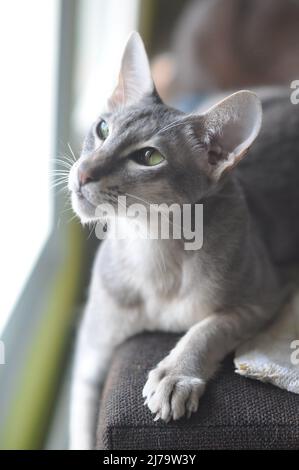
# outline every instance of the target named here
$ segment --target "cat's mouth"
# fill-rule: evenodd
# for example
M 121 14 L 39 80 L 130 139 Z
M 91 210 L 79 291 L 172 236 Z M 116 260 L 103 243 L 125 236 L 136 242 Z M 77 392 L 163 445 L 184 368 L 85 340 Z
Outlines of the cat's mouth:
M 83 194 L 81 190 L 80 191 L 79 189 L 72 192 L 72 203 L 73 209 L 75 212 L 80 218 L 83 221 L 95 220 L 96 216 L 95 214 L 96 210 L 96 209 L 95 205 L 90 202 L 87 197 Z
M 82 192 L 81 191 L 79 188 L 78 190 L 74 191 L 76 195 L 79 200 L 84 200 L 88 202 L 89 202 Z
M 90 200 L 89 194 L 85 194 L 81 189 L 77 188 L 72 191 L 72 204 L 74 212 L 78 215 L 82 223 L 92 222 L 101 220 L 107 216 L 111 217 L 115 216 L 114 208 L 115 202 L 108 193 L 105 192 L 98 194 L 98 199 L 97 203 Z

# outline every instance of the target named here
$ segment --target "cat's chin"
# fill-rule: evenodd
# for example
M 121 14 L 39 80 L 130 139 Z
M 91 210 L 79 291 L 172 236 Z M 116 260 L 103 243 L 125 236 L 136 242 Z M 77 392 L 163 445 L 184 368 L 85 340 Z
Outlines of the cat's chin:
M 72 193 L 72 206 L 73 210 L 78 216 L 79 217 L 82 224 L 87 224 L 98 220 L 98 218 L 95 213 L 96 209 L 86 198 L 82 197 L 79 196 L 74 193 Z

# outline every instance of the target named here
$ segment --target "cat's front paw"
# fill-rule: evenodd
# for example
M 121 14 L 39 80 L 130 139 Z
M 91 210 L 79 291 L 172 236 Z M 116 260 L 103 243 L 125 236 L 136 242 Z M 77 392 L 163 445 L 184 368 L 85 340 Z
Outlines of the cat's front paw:
M 176 420 L 182 417 L 186 414 L 188 418 L 192 413 L 197 411 L 199 400 L 205 389 L 205 382 L 199 378 L 179 373 L 175 369 L 166 371 L 163 367 L 159 366 L 150 372 L 146 383 L 143 390 L 143 397 L 146 399 L 145 404 L 155 416 L 154 420 L 162 419 L 168 423 L 171 419 Z

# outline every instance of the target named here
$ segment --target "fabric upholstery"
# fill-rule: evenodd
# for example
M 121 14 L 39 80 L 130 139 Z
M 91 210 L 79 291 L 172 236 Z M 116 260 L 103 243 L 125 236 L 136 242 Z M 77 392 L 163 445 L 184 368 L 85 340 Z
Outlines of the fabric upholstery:
M 103 391 L 97 429 L 96 448 L 109 450 L 124 449 L 177 450 L 224 449 L 299 449 L 299 396 L 279 389 L 271 385 L 241 377 L 234 373 L 232 357 L 227 358 L 208 386 L 204 395 L 201 399 L 198 412 L 188 420 L 184 418 L 178 421 L 166 424 L 160 421 L 155 422 L 148 408 L 143 406 L 142 389 L 146 380 L 147 372 L 165 356 L 175 344 L 179 337 L 178 335 L 158 333 L 147 333 L 132 338 L 117 349 Z

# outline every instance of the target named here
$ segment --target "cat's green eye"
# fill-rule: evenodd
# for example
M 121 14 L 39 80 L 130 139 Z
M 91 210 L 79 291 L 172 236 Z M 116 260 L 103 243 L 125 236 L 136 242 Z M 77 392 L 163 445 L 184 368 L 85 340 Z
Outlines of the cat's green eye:
M 148 150 L 145 155 L 146 161 L 148 166 L 153 166 L 157 165 L 163 161 L 164 159 L 164 158 L 161 154 L 161 153 L 156 150 L 150 151 L 152 150 Z
M 105 140 L 106 140 L 109 135 L 109 127 L 106 121 L 105 120 L 101 120 L 97 126 L 96 129 L 97 134 L 100 139 L 104 141 Z
M 163 161 L 165 160 L 165 159 L 161 153 L 157 150 L 153 148 L 146 148 L 148 149 L 143 149 L 139 151 L 132 155 L 132 159 L 137 163 L 141 165 L 148 166 L 155 166 L 159 164 Z

